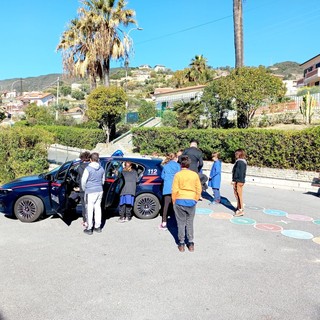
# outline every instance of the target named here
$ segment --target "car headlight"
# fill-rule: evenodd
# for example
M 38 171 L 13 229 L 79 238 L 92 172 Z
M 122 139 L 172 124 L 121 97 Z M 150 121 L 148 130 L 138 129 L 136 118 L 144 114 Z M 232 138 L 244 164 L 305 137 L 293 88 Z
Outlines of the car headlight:
M 6 195 L 11 192 L 12 192 L 12 189 L 4 189 L 0 188 L 0 195 Z

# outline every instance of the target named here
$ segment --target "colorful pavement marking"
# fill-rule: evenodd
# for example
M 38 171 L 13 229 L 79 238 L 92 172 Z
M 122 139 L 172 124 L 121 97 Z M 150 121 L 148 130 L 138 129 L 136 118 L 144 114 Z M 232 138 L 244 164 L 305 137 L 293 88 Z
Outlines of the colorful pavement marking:
M 320 237 L 316 237 L 312 239 L 312 241 L 318 244 L 320 244 Z
M 254 225 L 255 228 L 259 230 L 273 232 L 280 232 L 284 229 L 282 227 L 274 224 L 264 223 L 258 223 Z
M 264 208 L 263 207 L 253 206 L 247 206 L 244 208 L 252 210 L 264 210 Z
M 196 212 L 194 213 L 199 214 L 208 214 L 208 215 L 213 213 L 213 210 L 204 208 L 196 208 Z
M 233 224 L 244 225 L 253 225 L 257 222 L 256 221 L 250 218 L 240 217 L 235 217 L 231 219 L 230 218 L 230 222 L 235 223 Z
M 311 233 L 299 230 L 283 230 L 281 233 L 282 235 L 293 238 L 298 239 L 305 240 L 309 240 L 314 238 L 314 237 Z
M 231 214 L 227 213 L 219 212 L 221 213 L 212 213 L 209 215 L 211 218 L 224 220 L 230 220 L 233 216 Z
M 295 214 L 287 214 L 287 218 L 292 220 L 301 221 L 313 221 L 313 218 L 308 216 L 301 215 Z
M 265 209 L 262 211 L 266 214 L 276 216 L 287 216 L 288 213 L 280 210 L 272 209 Z
M 313 223 L 317 225 L 320 225 L 320 220 L 314 220 Z

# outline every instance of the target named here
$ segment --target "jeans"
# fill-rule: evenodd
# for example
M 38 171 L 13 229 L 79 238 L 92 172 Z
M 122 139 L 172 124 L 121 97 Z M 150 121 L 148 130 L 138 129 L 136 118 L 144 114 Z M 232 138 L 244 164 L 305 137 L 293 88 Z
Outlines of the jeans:
M 187 239 L 189 243 L 194 241 L 194 229 L 193 225 L 195 214 L 196 206 L 188 207 L 175 204 L 174 206 L 175 216 L 177 221 L 178 229 L 178 237 L 179 241 L 181 244 L 185 243 L 186 234 L 187 235 Z
M 213 191 L 214 201 L 220 201 L 221 199 L 220 193 L 220 189 L 216 188 L 212 188 Z

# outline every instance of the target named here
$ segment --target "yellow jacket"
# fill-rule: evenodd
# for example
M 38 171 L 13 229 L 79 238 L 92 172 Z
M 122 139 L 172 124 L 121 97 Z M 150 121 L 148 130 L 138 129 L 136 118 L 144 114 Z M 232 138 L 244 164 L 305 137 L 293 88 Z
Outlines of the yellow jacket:
M 185 199 L 198 201 L 201 196 L 202 187 L 200 182 L 199 175 L 193 171 L 182 167 L 182 170 L 175 174 L 172 187 L 172 201 L 174 204 L 177 199 Z

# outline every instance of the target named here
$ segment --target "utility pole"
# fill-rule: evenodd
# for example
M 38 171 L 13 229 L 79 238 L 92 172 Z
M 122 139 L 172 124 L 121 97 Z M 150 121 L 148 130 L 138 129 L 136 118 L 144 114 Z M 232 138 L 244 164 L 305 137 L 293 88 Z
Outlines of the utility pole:
M 57 90 L 56 105 L 56 110 L 55 119 L 57 122 L 59 115 L 58 111 L 59 99 L 59 76 L 57 79 Z

